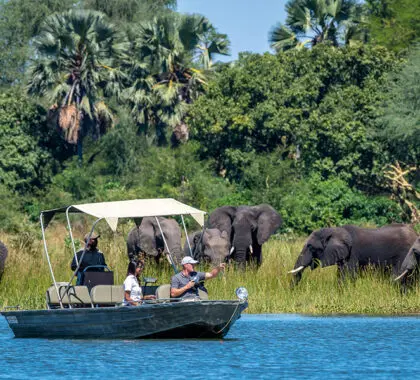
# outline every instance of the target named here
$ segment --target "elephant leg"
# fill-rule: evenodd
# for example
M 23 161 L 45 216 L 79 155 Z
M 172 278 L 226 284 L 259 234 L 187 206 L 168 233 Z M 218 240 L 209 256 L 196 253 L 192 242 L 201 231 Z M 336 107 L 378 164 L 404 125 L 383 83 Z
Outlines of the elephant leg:
M 254 242 L 252 248 L 253 246 L 253 252 L 251 256 L 252 257 L 252 261 L 256 262 L 256 263 L 259 267 L 262 263 L 262 245 L 258 245 L 260 244 Z
M 337 275 L 338 273 L 338 282 L 340 286 L 345 284 L 344 283 L 346 282 L 348 276 L 353 282 L 356 279 L 358 271 L 358 265 L 356 261 L 351 259 L 348 261 L 341 261 L 337 264 L 338 270 Z

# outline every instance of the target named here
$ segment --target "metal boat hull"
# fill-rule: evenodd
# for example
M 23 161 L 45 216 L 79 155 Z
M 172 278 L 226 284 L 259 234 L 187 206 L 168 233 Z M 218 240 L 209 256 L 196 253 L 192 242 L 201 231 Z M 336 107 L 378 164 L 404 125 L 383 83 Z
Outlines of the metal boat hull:
M 14 334 L 18 338 L 59 338 L 82 339 L 125 339 L 148 338 L 223 338 L 248 304 L 242 301 L 200 301 L 198 302 L 176 302 L 143 304 L 137 307 L 109 307 L 16 311 L 2 312 Z

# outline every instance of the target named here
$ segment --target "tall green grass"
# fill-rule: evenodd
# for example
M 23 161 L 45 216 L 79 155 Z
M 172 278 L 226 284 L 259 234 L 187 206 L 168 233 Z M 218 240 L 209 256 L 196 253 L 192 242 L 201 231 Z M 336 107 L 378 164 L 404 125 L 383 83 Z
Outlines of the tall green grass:
M 263 246 L 263 263 L 260 268 L 249 268 L 243 272 L 229 266 L 226 271 L 217 278 L 206 283 L 211 299 L 236 299 L 234 292 L 238 286 L 245 286 L 249 293 L 249 304 L 248 313 L 294 313 L 317 314 L 411 314 L 420 312 L 420 287 L 418 286 L 406 295 L 401 295 L 400 290 L 390 277 L 370 271 L 361 274 L 355 282 L 348 281 L 343 287 L 337 286 L 336 267 L 319 269 L 312 271 L 306 270 L 299 285 L 293 289 L 290 288 L 290 276 L 286 272 L 292 268 L 304 242 L 304 238 L 291 241 L 271 240 Z M 24 308 L 36 309 L 45 308 L 45 292 L 52 282 L 47 261 L 43 252 L 42 242 L 37 239 L 23 242 L 21 237 L 0 235 L 0 239 L 9 246 L 9 254 L 6 269 L 0 284 L 0 307 L 19 305 Z M 49 252 L 57 281 L 68 281 L 72 274 L 70 267 L 72 251 L 65 243 L 66 230 L 55 227 L 48 230 Z M 128 262 L 123 234 L 100 238 L 99 248 L 105 253 L 108 265 L 113 269 L 115 284 L 120 284 L 124 281 Z M 160 284 L 169 282 L 174 270 L 165 261 L 160 267 L 152 264 L 148 264 L 143 275 L 157 278 Z M 207 270 L 209 267 L 201 266 L 199 270 Z

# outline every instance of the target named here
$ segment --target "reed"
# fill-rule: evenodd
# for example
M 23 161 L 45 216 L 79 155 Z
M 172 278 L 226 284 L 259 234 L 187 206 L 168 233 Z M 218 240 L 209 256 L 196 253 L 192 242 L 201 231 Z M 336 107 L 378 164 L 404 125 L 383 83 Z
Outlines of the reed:
M 238 271 L 230 265 L 222 276 L 206 283 L 211 299 L 236 299 L 234 292 L 238 286 L 245 286 L 249 293 L 249 304 L 248 313 L 298 313 L 324 315 L 335 314 L 378 314 L 387 315 L 420 313 L 420 285 L 405 295 L 401 295 L 399 288 L 388 276 L 371 271 L 361 274 L 356 281 L 347 283 L 340 288 L 337 284 L 335 267 L 319 269 L 312 271 L 306 270 L 299 285 L 293 289 L 290 288 L 290 276 L 286 272 L 291 269 L 304 243 L 304 239 L 298 238 L 292 241 L 272 240 L 265 244 L 263 249 L 264 261 L 259 269 L 250 267 L 243 271 Z M 43 252 L 42 242 L 36 239 L 30 243 L 22 244 L 18 237 L 0 235 L 0 240 L 4 241 L 9 248 L 9 255 L 4 275 L 0 284 L 0 307 L 19 305 L 24 308 L 45 308 L 45 291 L 52 283 L 47 261 Z M 55 227 L 48 230 L 49 252 L 57 281 L 67 281 L 71 278 L 70 264 L 72 257 L 72 251 L 63 237 L 67 235 L 64 228 Z M 127 262 L 124 234 L 100 238 L 100 249 L 105 253 L 108 265 L 113 269 L 116 284 L 124 282 Z M 159 267 L 151 263 L 147 265 L 144 275 L 157 278 L 159 283 L 168 283 L 173 272 L 169 264 L 165 262 Z M 200 267 L 201 271 L 209 267 Z

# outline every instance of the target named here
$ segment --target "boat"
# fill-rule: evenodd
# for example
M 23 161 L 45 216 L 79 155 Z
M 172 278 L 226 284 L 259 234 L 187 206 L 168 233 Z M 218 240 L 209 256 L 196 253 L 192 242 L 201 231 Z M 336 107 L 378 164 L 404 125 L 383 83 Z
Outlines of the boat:
M 123 290 L 122 285 L 114 285 L 109 281 L 112 271 L 97 272 L 87 272 L 95 274 L 90 279 L 89 288 L 86 284 L 76 285 L 72 284 L 87 248 L 86 244 L 77 267 L 68 282 L 56 282 L 49 254 L 45 234 L 45 230 L 56 214 L 65 213 L 73 250 L 77 262 L 76 250 L 71 226 L 70 215 L 74 213 L 83 213 L 95 217 L 89 236 L 93 234 L 95 226 L 104 219 L 112 230 L 116 231 L 119 218 L 155 217 L 159 227 L 158 216 L 180 216 L 185 231 L 184 215 L 191 215 L 203 229 L 205 212 L 169 198 L 164 199 L 145 199 L 72 205 L 65 207 L 41 212 L 40 219 L 45 254 L 52 279 L 52 285 L 46 292 L 46 308 L 41 310 L 4 310 L 0 313 L 5 317 L 16 338 L 124 339 L 153 338 L 165 339 L 172 338 L 223 338 L 248 306 L 248 293 L 243 286 L 236 289 L 237 300 L 210 300 L 206 297 L 187 302 L 186 300 L 170 298 L 170 285 L 150 286 L 144 285 L 144 294 L 156 292 L 156 299 L 144 301 L 140 306 L 122 306 Z M 176 273 L 176 265 L 165 241 L 167 257 Z

